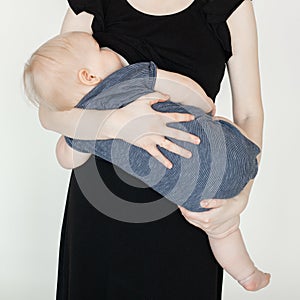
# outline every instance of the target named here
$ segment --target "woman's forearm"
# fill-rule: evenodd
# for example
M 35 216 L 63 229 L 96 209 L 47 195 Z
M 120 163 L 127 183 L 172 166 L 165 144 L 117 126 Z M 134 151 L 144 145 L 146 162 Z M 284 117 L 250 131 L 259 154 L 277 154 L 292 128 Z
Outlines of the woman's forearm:
M 54 131 L 68 137 L 84 140 L 92 140 L 107 139 L 114 138 L 117 129 L 115 128 L 117 124 L 109 121 L 109 117 L 116 111 L 115 109 L 111 110 L 87 110 L 76 108 L 70 110 L 64 111 L 52 111 L 43 106 L 40 106 L 39 111 L 39 115 L 40 121 L 43 127 L 49 130 Z
M 243 120 L 235 120 L 235 123 L 245 131 L 251 140 L 257 144 L 260 147 L 261 151 L 259 155 L 257 156 L 258 166 L 260 163 L 262 153 L 263 135 L 263 127 L 264 117 L 263 113 L 259 114 L 259 115 L 246 118 Z M 254 180 L 250 180 L 243 190 L 242 189 L 242 193 L 244 193 L 249 196 L 254 182 Z
M 264 117 L 263 112 L 255 116 L 248 117 L 244 119 L 238 120 L 239 119 L 234 119 L 236 125 L 240 127 L 246 132 L 248 137 L 255 143 L 259 146 L 262 151 L 263 139 L 263 129 Z M 260 163 L 261 156 L 262 152 L 257 156 L 258 163 Z

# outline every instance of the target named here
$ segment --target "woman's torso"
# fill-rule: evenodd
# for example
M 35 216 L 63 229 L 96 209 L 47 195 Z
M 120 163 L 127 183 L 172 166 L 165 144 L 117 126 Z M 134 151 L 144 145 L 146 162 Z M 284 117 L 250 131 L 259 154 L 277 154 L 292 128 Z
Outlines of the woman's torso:
M 220 84 L 224 75 L 226 58 L 222 44 L 213 32 L 206 20 L 207 17 L 203 10 L 203 6 L 207 0 L 195 0 L 183 10 L 172 14 L 159 16 L 155 15 L 150 15 L 139 11 L 125 0 L 112 0 L 103 2 L 106 4 L 100 15 L 96 14 L 92 26 L 95 38 L 99 43 L 101 47 L 107 47 L 115 51 L 125 58 L 130 63 L 153 60 L 158 68 L 182 74 L 187 76 L 199 83 L 210 97 L 214 100 L 220 88 Z

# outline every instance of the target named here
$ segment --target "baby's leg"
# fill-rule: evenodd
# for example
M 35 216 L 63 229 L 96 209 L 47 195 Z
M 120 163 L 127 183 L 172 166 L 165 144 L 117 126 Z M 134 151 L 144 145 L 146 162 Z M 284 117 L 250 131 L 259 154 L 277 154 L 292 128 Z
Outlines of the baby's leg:
M 231 234 L 224 238 L 219 239 L 215 238 L 209 237 L 210 244 L 215 257 L 222 267 L 234 278 L 246 289 L 250 291 L 254 291 L 258 290 L 267 286 L 270 280 L 270 274 L 264 273 L 256 268 L 254 264 L 250 258 L 245 246 L 240 230 L 238 229 Z

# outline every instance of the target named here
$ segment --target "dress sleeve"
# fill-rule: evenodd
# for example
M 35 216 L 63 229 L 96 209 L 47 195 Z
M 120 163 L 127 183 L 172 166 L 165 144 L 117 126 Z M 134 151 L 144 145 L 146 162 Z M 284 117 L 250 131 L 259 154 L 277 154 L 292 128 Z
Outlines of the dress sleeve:
M 231 38 L 229 29 L 226 21 L 230 16 L 239 6 L 244 0 L 208 0 L 206 4 L 203 6 L 203 10 L 206 21 L 212 31 L 216 36 L 224 50 L 226 61 L 232 56 Z
M 76 15 L 84 11 L 93 15 L 99 15 L 103 16 L 104 14 L 104 9 L 106 6 L 105 0 L 68 0 L 69 5 Z

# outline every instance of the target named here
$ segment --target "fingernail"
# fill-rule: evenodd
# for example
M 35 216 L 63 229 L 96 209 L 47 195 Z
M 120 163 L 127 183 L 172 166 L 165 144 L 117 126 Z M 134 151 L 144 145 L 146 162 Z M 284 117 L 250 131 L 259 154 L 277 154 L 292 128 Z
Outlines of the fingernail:
M 202 206 L 207 206 L 208 204 L 208 202 L 206 201 L 201 201 L 200 204 Z
M 200 143 L 200 139 L 199 138 L 195 138 L 194 141 L 195 144 L 199 144 Z
M 192 157 L 192 153 L 191 152 L 187 154 L 187 158 L 191 158 Z
M 168 169 L 171 169 L 172 168 L 172 164 L 170 163 L 168 163 L 167 166 Z
M 190 115 L 190 120 L 194 120 L 195 118 L 195 116 L 194 115 Z

